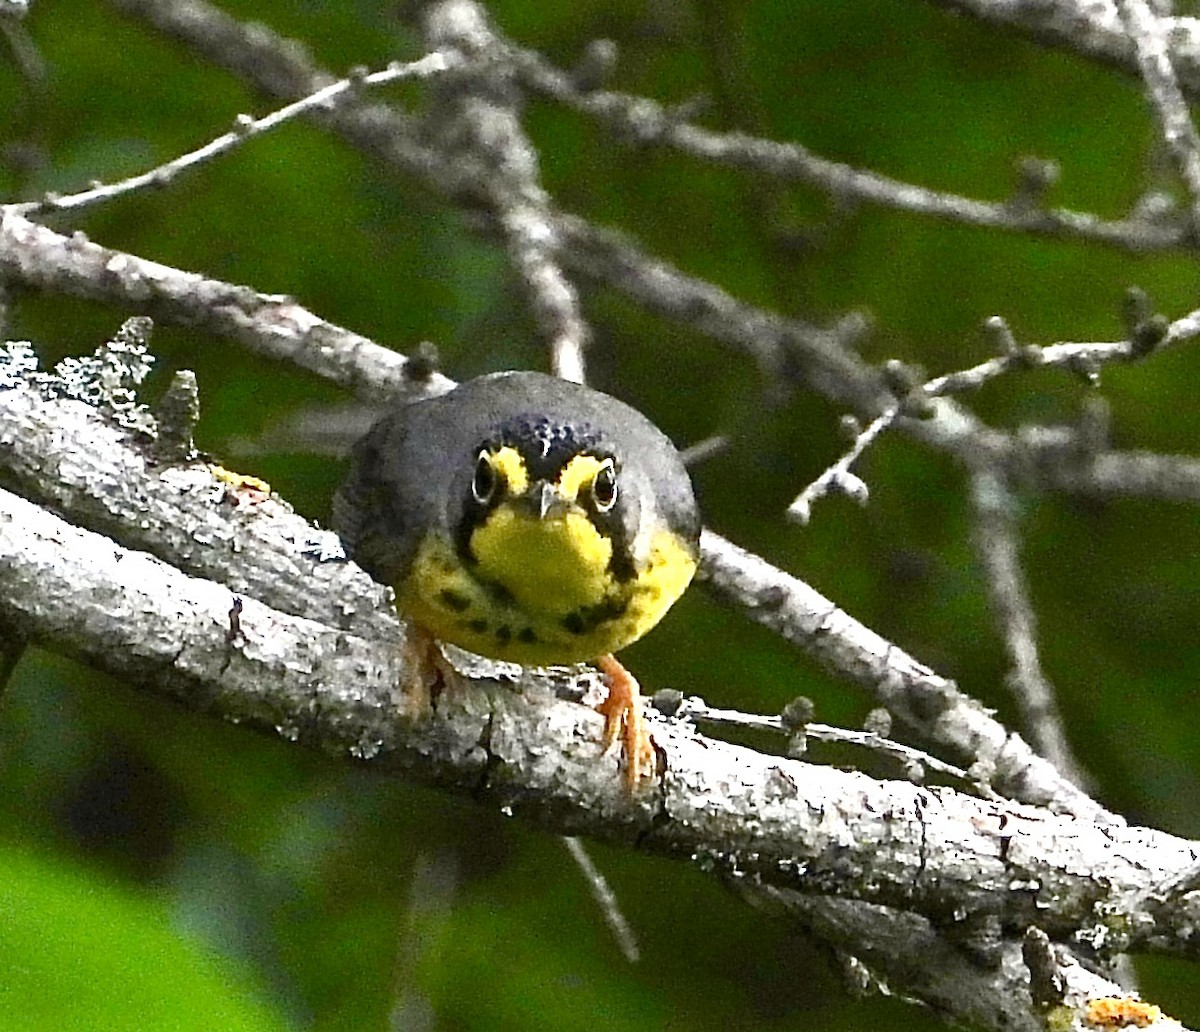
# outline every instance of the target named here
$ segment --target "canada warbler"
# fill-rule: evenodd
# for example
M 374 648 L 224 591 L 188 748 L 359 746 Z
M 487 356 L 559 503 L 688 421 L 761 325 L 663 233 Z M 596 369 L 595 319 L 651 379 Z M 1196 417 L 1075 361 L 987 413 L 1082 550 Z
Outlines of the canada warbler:
M 689 477 L 671 441 L 639 412 L 614 398 L 575 383 L 533 372 L 508 372 L 475 378 L 440 396 L 399 406 L 381 418 L 354 448 L 351 471 L 334 498 L 334 523 L 353 558 L 378 580 L 393 587 L 398 611 L 429 645 L 435 638 L 487 657 L 535 666 L 594 661 L 606 676 L 610 696 L 598 709 L 606 716 L 605 745 L 625 744 L 627 777 L 632 786 L 654 771 L 654 752 L 643 722 L 637 683 L 611 655 L 652 629 L 689 584 L 697 565 L 699 517 Z

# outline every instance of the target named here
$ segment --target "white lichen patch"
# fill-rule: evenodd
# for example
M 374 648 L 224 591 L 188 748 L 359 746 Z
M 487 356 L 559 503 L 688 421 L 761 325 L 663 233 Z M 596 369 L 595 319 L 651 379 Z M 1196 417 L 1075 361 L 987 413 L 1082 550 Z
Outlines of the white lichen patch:
M 138 402 L 136 392 L 152 368 L 154 360 L 147 346 L 152 323 L 144 317 L 135 317 L 126 321 L 113 339 L 102 344 L 91 356 L 63 358 L 52 372 L 40 372 L 36 355 L 31 345 L 24 341 L 9 341 L 0 346 L 0 389 L 13 389 L 23 385 L 34 389 L 45 399 L 72 399 L 81 401 L 104 412 L 122 427 L 152 436 L 155 432 L 155 420 L 147 407 Z

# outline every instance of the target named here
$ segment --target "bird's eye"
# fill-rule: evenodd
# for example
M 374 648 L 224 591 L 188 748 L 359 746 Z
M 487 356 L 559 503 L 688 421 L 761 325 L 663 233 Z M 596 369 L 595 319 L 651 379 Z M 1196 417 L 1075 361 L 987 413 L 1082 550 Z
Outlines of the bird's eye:
M 603 462 L 592 483 L 592 497 L 599 512 L 609 512 L 613 507 L 617 499 L 617 475 L 613 461 L 610 457 Z
M 497 485 L 497 474 L 486 451 L 481 451 L 478 456 L 471 487 L 473 499 L 480 505 L 485 505 L 493 498 Z

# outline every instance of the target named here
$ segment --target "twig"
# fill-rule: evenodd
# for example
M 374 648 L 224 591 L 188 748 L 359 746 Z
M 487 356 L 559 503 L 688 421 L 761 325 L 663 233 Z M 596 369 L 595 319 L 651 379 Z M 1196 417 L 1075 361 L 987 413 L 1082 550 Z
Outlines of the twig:
M 40 95 L 46 90 L 47 71 L 45 62 L 25 27 L 11 17 L 11 13 L 20 11 L 23 6 L 19 1 L 14 5 L 13 0 L 0 0 L 0 31 L 7 41 L 13 57 L 30 91 Z
M 1144 0 L 1116 0 L 1123 24 L 1133 42 L 1139 68 L 1157 116 L 1162 136 L 1182 178 L 1190 200 L 1191 230 L 1194 237 L 1200 236 L 1200 139 L 1176 77 L 1167 45 L 1165 29 Z
M 850 315 L 832 328 L 822 328 L 799 319 L 751 305 L 710 282 L 689 275 L 640 247 L 630 236 L 615 229 L 596 226 L 575 215 L 559 211 L 556 222 L 561 238 L 561 260 L 571 269 L 619 291 L 652 312 L 727 344 L 754 359 L 767 383 L 774 384 L 804 381 L 822 394 L 859 409 L 879 409 L 885 398 L 878 374 L 852 352 L 852 346 L 866 331 L 865 319 Z
M 877 438 L 881 433 L 893 424 L 900 413 L 900 406 L 892 406 L 874 420 L 857 436 L 851 448 L 831 466 L 805 488 L 789 506 L 786 512 L 788 518 L 807 525 L 811 517 L 812 505 L 818 500 L 833 492 L 845 494 L 864 505 L 868 499 L 869 493 L 866 483 L 860 478 L 850 472 L 850 467 Z
M 728 436 L 723 434 L 714 434 L 680 450 L 680 457 L 685 467 L 694 468 L 706 462 L 727 451 L 730 446 L 730 440 Z
M 1006 683 L 1015 696 L 1022 715 L 1022 723 L 1035 748 L 1075 784 L 1088 789 L 1089 780 L 1076 759 L 1066 736 L 1063 719 L 1056 702 L 1053 688 L 1045 676 L 1039 661 L 1036 640 L 1036 620 L 1020 565 L 1016 524 L 1015 502 L 1002 478 L 989 469 L 979 469 L 971 477 L 971 498 L 976 521 L 974 537 L 976 551 L 983 567 L 992 608 L 1007 649 L 1011 666 Z
M 409 904 L 402 918 L 402 930 L 398 944 L 393 984 L 394 1000 L 389 1015 L 389 1028 L 418 1031 L 434 1027 L 433 1009 L 418 980 L 411 976 L 432 955 L 436 955 L 461 886 L 462 875 L 458 853 L 451 849 L 417 853 L 413 863 Z
M 763 715 L 712 707 L 695 695 L 672 701 L 669 714 L 673 717 L 738 728 L 769 731 L 787 735 L 801 734 L 806 738 L 827 743 L 850 745 L 884 755 L 918 771 L 929 770 L 956 780 L 977 790 L 981 798 L 1000 800 L 1001 796 L 972 776 L 970 772 L 940 759 L 926 752 L 885 737 L 873 731 L 842 728 L 808 721 L 797 727 L 782 715 Z
M 321 88 L 261 118 L 239 114 L 234 129 L 189 152 L 147 171 L 111 184 L 97 183 L 85 190 L 67 195 L 48 194 L 39 200 L 8 205 L 7 209 L 16 214 L 27 216 L 56 211 L 72 211 L 95 205 L 141 189 L 167 186 L 180 173 L 229 152 L 249 140 L 272 130 L 301 115 L 329 106 L 342 96 L 360 87 L 375 86 L 413 78 L 427 78 L 443 73 L 461 63 L 457 56 L 435 51 L 409 64 L 394 63 L 384 70 L 345 78 Z
M 1191 248 L 1192 242 L 1179 226 L 1134 218 L 1109 222 L 1089 213 L 1006 202 L 981 201 L 907 183 L 815 155 L 801 145 L 758 138 L 739 132 L 717 132 L 692 124 L 652 99 L 609 91 L 580 90 L 571 76 L 553 67 L 535 52 L 511 45 L 512 56 L 525 82 L 533 89 L 594 118 L 635 144 L 670 146 L 703 161 L 756 172 L 786 180 L 799 180 L 828 191 L 831 195 L 966 224 L 1066 239 L 1077 238 L 1136 251 Z
M 897 393 L 905 392 L 901 401 L 888 407 L 864 429 L 857 433 L 850 449 L 803 490 L 787 508 L 788 517 L 807 524 L 814 502 L 834 491 L 845 493 L 865 504 L 870 492 L 864 481 L 850 472 L 850 468 L 882 433 L 905 415 L 915 416 L 914 423 L 927 422 L 934 438 L 955 427 L 965 440 L 960 452 L 969 462 L 978 457 L 978 426 L 959 409 L 933 405 L 934 400 L 971 392 L 1004 375 L 1031 369 L 1062 368 L 1097 384 L 1102 365 L 1147 357 L 1150 352 L 1200 336 L 1200 308 L 1169 324 L 1156 315 L 1146 319 L 1133 328 L 1130 340 L 1115 342 L 1088 342 L 1017 346 L 1002 319 L 993 316 L 984 324 L 1002 346 L 1003 354 L 969 368 L 941 375 L 918 385 L 905 384 Z
M 583 875 L 613 935 L 622 954 L 629 963 L 637 963 L 640 958 L 640 951 L 635 934 L 621 911 L 618 899 L 603 874 L 595 864 L 587 850 L 577 837 L 565 836 L 561 839 Z

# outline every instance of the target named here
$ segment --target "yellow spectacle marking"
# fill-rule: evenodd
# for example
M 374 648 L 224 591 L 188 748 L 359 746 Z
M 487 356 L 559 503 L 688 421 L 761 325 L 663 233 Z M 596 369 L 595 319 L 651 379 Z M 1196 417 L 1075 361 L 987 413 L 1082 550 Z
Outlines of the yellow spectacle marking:
M 517 450 L 509 446 L 504 446 L 493 452 L 489 452 L 490 461 L 494 469 L 505 479 L 508 495 L 517 496 L 523 494 L 529 487 L 528 473 L 524 461 Z
M 593 481 L 605 462 L 593 456 L 580 454 L 573 457 L 564 467 L 560 473 L 557 483 L 560 494 L 569 501 L 577 501 L 580 489 Z

